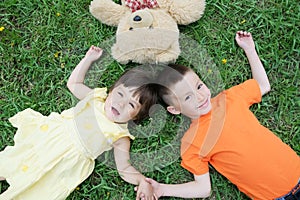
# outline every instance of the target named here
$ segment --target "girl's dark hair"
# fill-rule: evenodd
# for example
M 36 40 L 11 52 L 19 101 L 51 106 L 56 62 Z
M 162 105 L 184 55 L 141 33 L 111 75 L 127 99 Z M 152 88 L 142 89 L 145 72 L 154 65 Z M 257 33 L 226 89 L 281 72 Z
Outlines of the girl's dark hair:
M 143 65 L 141 66 L 135 67 L 124 72 L 120 78 L 116 81 L 110 89 L 111 92 L 115 87 L 116 87 L 122 84 L 126 87 L 135 87 L 137 88 L 133 94 L 134 96 L 138 96 L 139 98 L 139 103 L 141 104 L 141 108 L 139 112 L 135 118 L 134 117 L 134 121 L 139 122 L 143 119 L 147 117 L 148 117 L 148 113 L 152 105 L 156 104 L 158 100 L 158 96 L 157 91 L 158 91 L 158 87 L 156 83 L 156 79 L 157 75 L 156 76 L 157 69 L 156 71 L 155 66 L 149 65 Z
M 182 80 L 184 76 L 187 72 L 192 71 L 191 69 L 185 66 L 177 64 L 170 64 L 167 66 L 165 66 L 159 74 L 157 79 L 159 86 L 158 95 L 163 99 L 164 96 L 173 94 L 171 93 L 173 92 L 169 89 L 178 82 Z M 166 101 L 166 99 L 164 99 L 165 103 L 169 104 Z

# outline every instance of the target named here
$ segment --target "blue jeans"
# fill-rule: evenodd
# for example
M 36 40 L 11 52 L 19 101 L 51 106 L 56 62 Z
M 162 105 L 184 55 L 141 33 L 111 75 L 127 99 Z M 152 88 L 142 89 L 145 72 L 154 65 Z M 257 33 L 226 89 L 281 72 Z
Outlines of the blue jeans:
M 298 184 L 287 194 L 281 197 L 274 199 L 277 200 L 300 200 L 300 180 L 299 178 Z

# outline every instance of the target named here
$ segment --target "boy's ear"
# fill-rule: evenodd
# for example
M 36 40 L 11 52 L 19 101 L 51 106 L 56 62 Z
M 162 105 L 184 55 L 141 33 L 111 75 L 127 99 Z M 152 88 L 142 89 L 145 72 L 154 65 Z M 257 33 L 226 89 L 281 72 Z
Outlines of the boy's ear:
M 167 109 L 167 111 L 171 113 L 171 114 L 175 114 L 176 115 L 182 113 L 173 106 L 168 106 Z

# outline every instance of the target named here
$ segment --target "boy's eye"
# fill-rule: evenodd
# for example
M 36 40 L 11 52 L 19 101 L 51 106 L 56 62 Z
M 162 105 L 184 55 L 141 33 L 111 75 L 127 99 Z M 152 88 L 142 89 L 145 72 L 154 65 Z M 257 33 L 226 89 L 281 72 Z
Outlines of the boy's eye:
M 197 88 L 198 90 L 202 88 L 203 84 L 201 84 L 203 83 L 199 84 Z
M 123 94 L 120 92 L 118 92 L 118 95 L 122 97 L 123 97 Z
M 185 101 L 189 100 L 191 97 L 190 95 L 185 97 Z

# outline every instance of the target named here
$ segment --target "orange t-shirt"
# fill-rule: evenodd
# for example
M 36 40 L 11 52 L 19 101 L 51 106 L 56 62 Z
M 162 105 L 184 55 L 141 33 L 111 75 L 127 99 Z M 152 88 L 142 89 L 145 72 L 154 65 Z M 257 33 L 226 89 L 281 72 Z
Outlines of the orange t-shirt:
M 261 101 L 261 95 L 259 87 L 255 80 L 251 79 L 241 84 L 224 91 L 212 99 L 212 111 L 196 120 L 193 120 L 189 128 L 182 138 L 181 145 L 182 166 L 194 174 L 199 175 L 209 172 L 209 163 L 219 172 L 227 178 L 249 197 L 258 200 L 268 200 L 277 198 L 288 193 L 297 183 L 300 177 L 300 157 L 292 149 L 269 130 L 261 125 L 249 108 L 253 104 Z M 221 99 L 224 104 L 225 119 L 221 120 L 220 133 L 213 147 L 206 156 L 200 156 L 200 152 L 208 130 L 214 126 L 211 122 L 213 113 L 218 111 Z

